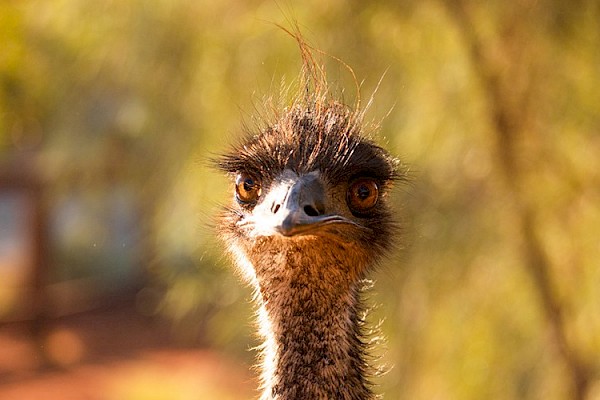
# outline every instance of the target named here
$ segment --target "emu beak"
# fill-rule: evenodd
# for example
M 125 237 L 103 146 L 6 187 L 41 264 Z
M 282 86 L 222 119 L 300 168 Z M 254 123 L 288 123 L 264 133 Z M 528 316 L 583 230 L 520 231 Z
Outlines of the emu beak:
M 281 180 L 279 184 L 272 188 L 269 195 L 263 203 L 262 211 L 256 215 L 256 219 L 265 218 L 259 223 L 270 231 L 286 237 L 298 236 L 313 233 L 325 225 L 340 224 L 357 224 L 342 216 L 334 214 L 327 214 L 325 187 L 321 181 L 317 173 L 311 173 L 306 175 L 289 177 Z

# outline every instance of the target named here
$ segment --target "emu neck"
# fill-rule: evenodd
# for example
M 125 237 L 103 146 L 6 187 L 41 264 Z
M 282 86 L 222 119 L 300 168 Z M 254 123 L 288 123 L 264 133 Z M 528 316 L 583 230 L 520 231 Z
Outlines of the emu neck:
M 361 333 L 362 320 L 359 316 L 361 309 L 359 302 L 359 282 L 352 271 L 357 271 L 355 267 L 332 262 L 323 262 L 323 255 L 311 256 L 293 251 L 289 257 L 279 254 L 271 259 L 270 266 L 257 270 L 260 308 L 259 312 L 261 332 L 265 338 L 263 368 L 264 391 L 262 399 L 292 400 L 297 399 L 369 399 L 373 397 L 366 380 L 365 351 Z

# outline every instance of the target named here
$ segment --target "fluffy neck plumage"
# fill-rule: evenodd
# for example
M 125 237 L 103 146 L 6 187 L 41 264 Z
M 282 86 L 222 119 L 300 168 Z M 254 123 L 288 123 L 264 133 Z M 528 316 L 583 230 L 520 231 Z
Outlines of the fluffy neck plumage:
M 300 250 L 296 247 L 284 252 L 266 254 L 252 261 L 256 272 L 257 300 L 259 304 L 259 326 L 264 340 L 262 362 L 264 391 L 261 399 L 291 400 L 296 399 L 373 399 L 366 377 L 365 346 L 361 332 L 360 281 L 358 276 L 360 257 L 341 258 L 321 251 Z

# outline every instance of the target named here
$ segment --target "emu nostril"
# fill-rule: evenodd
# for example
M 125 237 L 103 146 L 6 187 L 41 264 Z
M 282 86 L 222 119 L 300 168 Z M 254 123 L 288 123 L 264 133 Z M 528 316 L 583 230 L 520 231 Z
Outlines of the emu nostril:
M 316 216 L 320 215 L 319 211 L 312 206 L 311 205 L 308 205 L 304 206 L 304 212 L 309 216 L 315 217 Z
M 273 204 L 272 208 L 271 206 L 272 213 L 277 213 L 280 208 L 280 204 Z

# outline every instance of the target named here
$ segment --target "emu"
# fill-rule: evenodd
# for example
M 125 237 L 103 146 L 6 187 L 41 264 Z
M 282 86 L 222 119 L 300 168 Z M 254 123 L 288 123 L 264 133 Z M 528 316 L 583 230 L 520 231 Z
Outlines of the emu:
M 375 399 L 370 379 L 374 371 L 368 361 L 368 348 L 361 295 L 368 275 L 391 247 L 397 230 L 388 197 L 393 182 L 405 177 L 398 161 L 364 134 L 363 122 L 364 110 L 347 106 L 334 98 L 327 84 L 323 70 L 314 60 L 310 48 L 299 38 L 304 64 L 299 92 L 285 108 L 274 112 L 263 128 L 248 134 L 215 161 L 219 169 L 231 176 L 233 183 L 233 201 L 219 215 L 218 232 L 246 281 L 254 288 L 258 314 L 258 328 L 263 341 L 260 358 L 262 399 Z

